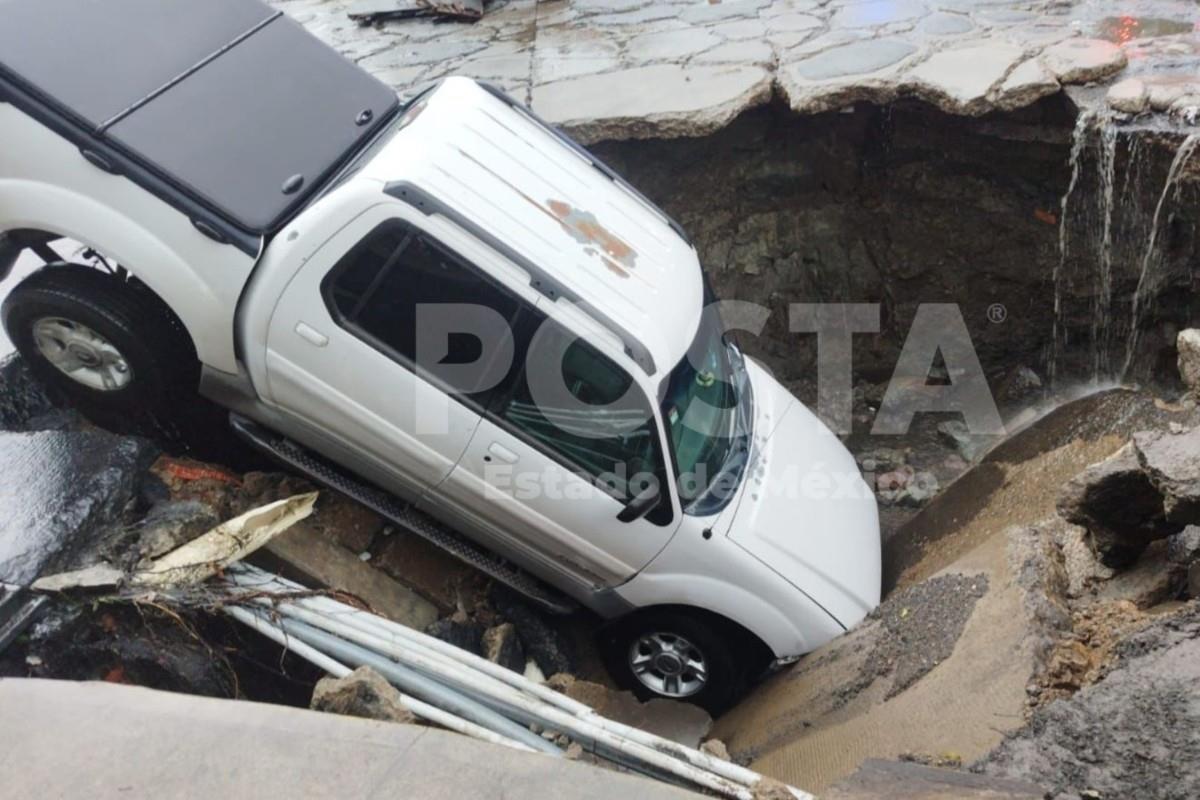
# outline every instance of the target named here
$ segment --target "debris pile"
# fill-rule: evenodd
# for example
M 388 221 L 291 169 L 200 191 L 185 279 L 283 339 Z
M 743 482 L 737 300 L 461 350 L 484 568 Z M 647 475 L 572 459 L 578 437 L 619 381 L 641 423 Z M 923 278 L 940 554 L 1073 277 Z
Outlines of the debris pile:
M 484 0 L 359 0 L 346 12 L 350 19 L 364 26 L 387 21 L 420 17 L 433 17 L 443 19 L 454 19 L 472 21 L 480 19 L 484 11 Z

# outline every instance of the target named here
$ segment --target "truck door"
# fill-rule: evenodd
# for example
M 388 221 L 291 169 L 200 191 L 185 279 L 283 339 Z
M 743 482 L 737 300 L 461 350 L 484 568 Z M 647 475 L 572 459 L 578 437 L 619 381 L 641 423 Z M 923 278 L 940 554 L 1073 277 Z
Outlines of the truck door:
M 356 469 L 365 476 L 387 475 L 386 488 L 413 500 L 445 478 L 461 456 L 477 426 L 488 393 L 469 391 L 451 399 L 436 375 L 414 367 L 419 308 L 448 303 L 484 304 L 505 320 L 516 314 L 517 298 L 496 290 L 492 281 L 410 223 L 396 217 L 394 209 L 384 204 L 369 210 L 334 235 L 299 270 L 280 297 L 268 327 L 266 362 L 271 402 L 313 430 L 315 440 L 333 439 L 336 452 L 353 454 Z
M 457 467 L 426 501 L 441 503 L 522 548 L 545 567 L 592 589 L 617 585 L 632 577 L 667 545 L 682 518 L 667 479 L 664 440 L 648 399 L 628 373 L 601 352 L 537 310 L 523 311 L 515 332 L 518 371 L 506 390 L 496 395 Z M 638 476 L 653 476 L 661 486 L 661 502 L 641 518 L 619 521 L 637 489 L 614 485 Z M 538 369 L 561 383 L 563 403 L 532 388 L 531 374 Z

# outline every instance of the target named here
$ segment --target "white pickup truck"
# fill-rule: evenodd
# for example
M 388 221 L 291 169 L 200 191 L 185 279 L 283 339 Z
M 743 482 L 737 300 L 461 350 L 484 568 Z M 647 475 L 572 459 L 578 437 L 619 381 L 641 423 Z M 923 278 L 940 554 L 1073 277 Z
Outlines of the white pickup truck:
M 585 605 L 606 620 L 599 633 L 616 680 L 640 692 L 721 707 L 757 672 L 820 646 L 863 619 L 879 602 L 881 574 L 877 509 L 845 447 L 761 367 L 743 357 L 705 306 L 710 299 L 696 251 L 678 225 L 583 149 L 496 89 L 464 78 L 447 79 L 407 103 L 259 0 L 0 0 L 0 280 L 24 250 L 48 262 L 14 289 L 3 305 L 4 328 L 37 375 L 85 407 L 164 416 L 198 392 L 229 409 L 234 430 L 268 453 L 436 542 L 554 611 Z M 861 491 L 806 492 L 800 477 L 811 471 L 852 475 Z M 88 264 L 63 263 L 47 244 L 66 237 L 101 255 Z

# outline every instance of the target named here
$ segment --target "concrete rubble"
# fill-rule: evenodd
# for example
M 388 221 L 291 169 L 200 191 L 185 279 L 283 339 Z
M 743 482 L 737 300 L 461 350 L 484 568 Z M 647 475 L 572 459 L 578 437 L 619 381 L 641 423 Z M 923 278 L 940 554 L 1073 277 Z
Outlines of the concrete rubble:
M 1089 467 L 1066 484 L 1058 500 L 1059 513 L 1068 521 L 1086 528 L 1090 537 L 1090 544 L 1106 564 L 1118 566 L 1132 562 L 1153 540 L 1164 538 L 1175 531 L 1167 522 L 1163 507 L 1163 497 L 1141 466 L 1132 442 L 1107 459 Z
M 1200 400 L 1200 329 L 1192 329 L 1182 330 L 1177 337 L 1178 365 L 1180 376 L 1185 386 L 1195 399 Z
M 369 667 L 360 667 L 344 678 L 323 677 L 314 689 L 310 708 L 318 711 L 403 724 L 415 724 L 418 718 L 404 705 L 402 694 L 384 678 Z

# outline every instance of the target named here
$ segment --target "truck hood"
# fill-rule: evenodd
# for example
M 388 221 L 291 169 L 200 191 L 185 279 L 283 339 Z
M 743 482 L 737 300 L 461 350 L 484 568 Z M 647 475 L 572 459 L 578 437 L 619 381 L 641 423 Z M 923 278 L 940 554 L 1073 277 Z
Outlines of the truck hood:
M 822 422 L 761 367 L 749 362 L 756 408 L 752 459 L 736 501 L 737 507 L 726 532 L 729 538 L 809 597 L 848 630 L 878 605 L 881 592 L 881 544 L 876 500 L 848 450 Z

